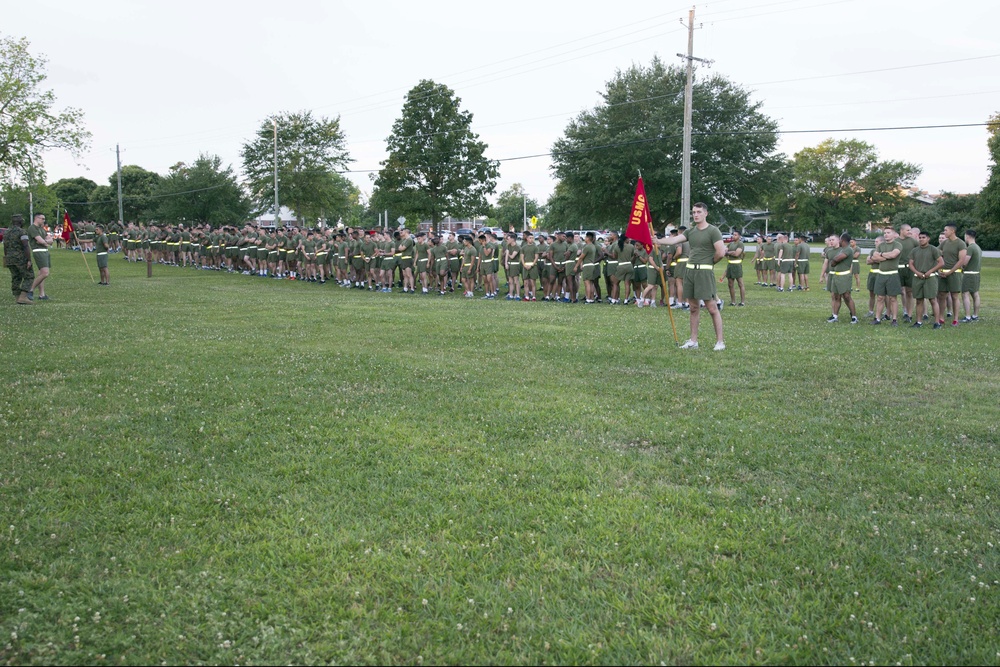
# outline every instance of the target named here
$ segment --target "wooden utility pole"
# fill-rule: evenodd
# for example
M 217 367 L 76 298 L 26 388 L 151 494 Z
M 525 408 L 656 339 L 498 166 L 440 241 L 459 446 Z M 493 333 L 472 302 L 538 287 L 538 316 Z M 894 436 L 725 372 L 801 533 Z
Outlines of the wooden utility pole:
M 686 79 L 684 105 L 683 147 L 682 168 L 682 195 L 681 226 L 690 227 L 691 197 L 690 189 L 691 181 L 691 165 L 692 119 L 693 93 L 693 62 L 697 61 L 710 65 L 712 61 L 693 57 L 693 48 L 695 8 L 693 6 L 689 12 L 688 23 L 688 47 L 686 55 L 678 53 L 677 55 L 686 61 Z

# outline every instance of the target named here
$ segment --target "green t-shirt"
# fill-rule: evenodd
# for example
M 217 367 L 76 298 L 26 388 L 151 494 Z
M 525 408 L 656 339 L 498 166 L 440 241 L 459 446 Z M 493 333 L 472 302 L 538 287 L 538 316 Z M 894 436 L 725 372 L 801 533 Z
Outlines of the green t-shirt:
M 633 247 L 631 243 L 626 242 L 620 249 L 619 247 L 617 255 L 619 266 L 626 263 L 631 263 L 633 256 Z
M 97 253 L 106 253 L 108 250 L 108 240 L 106 234 L 102 234 L 96 238 L 95 243 L 95 249 Z
M 37 242 L 36 237 L 46 238 L 46 233 L 44 229 L 36 225 L 32 224 L 28 228 L 27 232 L 29 237 L 29 244 L 32 250 L 36 249 L 47 248 L 47 247 Z
M 896 272 L 900 263 L 898 257 L 891 259 L 885 260 L 879 263 L 879 270 L 884 273 L 889 273 Z M 885 242 L 878 245 L 876 249 L 880 253 L 888 253 L 894 250 L 898 250 L 902 251 L 902 246 L 899 239 L 891 243 Z
M 810 247 L 807 242 L 803 242 L 795 245 L 795 259 L 801 262 L 804 261 L 808 261 L 810 258 L 811 251 Z
M 686 231 L 685 235 L 690 246 L 690 265 L 713 265 L 715 252 L 714 247 L 715 243 L 722 240 L 721 232 L 714 225 L 708 224 L 704 229 L 692 228 Z
M 597 249 L 595 245 L 591 243 L 587 243 L 579 252 L 583 259 L 582 262 L 583 265 L 595 263 Z
M 552 255 L 552 262 L 558 266 L 566 260 L 566 256 L 565 256 L 568 245 L 568 243 L 556 241 L 551 244 L 550 247 Z
M 967 255 L 969 259 L 964 269 L 965 273 L 972 272 L 979 272 L 981 269 L 981 262 L 982 252 L 977 243 L 973 243 L 967 246 Z
M 730 242 L 727 246 L 727 251 L 730 252 L 737 251 L 737 250 L 741 251 L 745 250 L 744 245 L 741 241 L 737 240 L 737 241 Z M 728 256 L 728 261 L 733 262 L 742 262 L 743 258 L 743 254 L 740 254 L 739 257 Z
M 463 267 L 471 267 L 473 265 L 477 252 L 474 246 L 469 245 L 464 247 L 462 253 Z
M 944 262 L 944 270 L 950 270 L 955 266 L 958 261 L 961 250 L 968 248 L 963 240 L 956 238 L 952 240 L 946 240 L 941 244 L 940 248 Z
M 522 260 L 526 266 L 536 261 L 538 246 L 532 243 L 524 243 L 521 248 Z
M 853 250 L 848 246 L 842 246 L 844 247 L 832 248 L 830 254 L 830 261 L 831 265 L 829 269 L 829 273 L 837 273 L 850 272 L 853 259 Z M 843 255 L 843 259 L 838 262 L 836 258 Z
M 940 251 L 936 246 L 929 245 L 925 248 L 917 247 L 911 251 L 910 257 L 916 270 L 921 273 L 925 273 L 935 266 L 938 260 L 942 256 Z
M 898 258 L 898 265 L 901 267 L 908 267 L 908 263 L 912 252 L 919 245 L 917 241 L 911 237 L 905 237 L 897 240 L 901 247 L 901 252 Z
M 795 246 L 791 243 L 785 243 L 779 244 L 779 249 L 782 254 L 782 261 L 787 261 L 795 259 L 796 253 Z
M 770 242 L 766 242 L 761 245 L 764 259 L 773 259 L 776 257 L 776 253 L 775 244 Z

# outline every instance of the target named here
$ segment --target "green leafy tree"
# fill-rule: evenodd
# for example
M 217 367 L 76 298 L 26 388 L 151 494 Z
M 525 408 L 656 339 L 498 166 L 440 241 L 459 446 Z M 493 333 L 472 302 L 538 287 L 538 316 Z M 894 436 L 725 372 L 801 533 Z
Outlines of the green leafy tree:
M 497 203 L 493 208 L 491 217 L 495 219 L 500 227 L 506 231 L 512 227 L 517 230 L 521 230 L 523 226 L 525 217 L 529 220 L 540 213 L 540 208 L 537 201 L 531 197 L 527 197 L 523 185 L 516 183 L 499 195 Z
M 210 224 L 214 227 L 230 224 L 240 224 L 246 220 L 252 207 L 230 166 L 223 169 L 220 156 L 201 154 L 191 166 L 181 162 L 172 167 L 169 174 L 160 181 L 154 196 L 157 207 L 157 219 L 173 222 L 188 221 Z
M 381 163 L 382 168 L 374 178 L 373 207 L 377 210 L 387 209 L 417 219 L 431 219 L 435 229 L 446 215 L 457 217 L 483 213 L 489 209 L 486 197 L 495 191 L 499 163 L 484 156 L 487 146 L 471 129 L 473 114 L 460 108 L 461 101 L 449 87 L 429 80 L 423 80 L 408 92 L 400 117 L 395 121 L 387 143 L 389 157 Z
M 622 228 L 628 219 L 638 173 L 642 172 L 656 227 L 679 219 L 681 202 L 685 71 L 676 67 L 667 67 L 656 57 L 648 67 L 637 65 L 617 73 L 606 85 L 601 104 L 573 119 L 553 147 L 553 170 L 563 187 L 553 211 L 573 219 L 557 226 Z M 760 112 L 760 103 L 751 101 L 749 92 L 719 75 L 700 78 L 693 85 L 692 201 L 705 201 L 716 215 L 732 216 L 734 208 L 758 206 L 773 189 L 773 175 L 783 158 L 775 152 L 777 123 Z
M 83 126 L 83 112 L 70 107 L 60 112 L 53 109 L 55 102 L 54 92 L 43 88 L 47 60 L 41 56 L 34 56 L 29 53 L 27 40 L 0 36 L 0 170 L 1 178 L 11 176 L 14 182 L 38 183 L 44 181 L 43 151 L 63 148 L 78 158 L 89 146 L 91 135 Z
M 92 180 L 83 177 L 61 179 L 49 186 L 59 199 L 64 210 L 69 213 L 71 220 L 75 221 L 87 219 L 91 212 L 88 204 L 90 195 L 97 186 Z
M 83 219 L 94 221 L 103 222 L 110 222 L 118 219 L 117 195 L 117 188 L 106 185 L 98 185 L 91 192 L 88 198 L 88 210 Z
M 243 145 L 241 155 L 251 201 L 256 212 L 272 211 L 274 202 L 274 131 L 277 123 L 277 164 L 279 187 L 279 204 L 291 208 L 301 221 L 323 217 L 335 219 L 348 210 L 350 197 L 349 181 L 336 172 L 344 169 L 350 160 L 339 118 L 314 117 L 311 111 L 287 112 L 269 117 L 263 121 L 254 138 Z
M 61 206 L 58 195 L 50 188 L 43 184 L 37 184 L 31 187 L 6 183 L 0 185 L 0 227 L 6 227 L 10 225 L 11 215 L 20 214 L 30 223 L 29 212 L 32 208 L 32 199 L 34 213 L 42 213 L 47 216 L 49 224 L 54 231 L 57 222 L 55 217 L 57 210 Z
M 976 214 L 977 204 L 979 199 L 978 195 L 958 195 L 944 191 L 932 205 L 917 203 L 912 204 L 892 217 L 892 224 L 897 227 L 904 223 L 928 232 L 934 244 L 947 223 L 957 224 L 960 236 L 964 229 L 976 228 L 980 221 Z
M 900 161 L 880 161 L 875 147 L 858 139 L 838 140 L 829 139 L 814 147 L 801 150 L 794 155 L 791 201 L 800 229 L 820 229 L 824 234 L 858 229 L 866 223 L 880 220 L 893 215 L 909 205 L 903 188 L 910 187 L 921 172 L 920 166 Z
M 989 134 L 988 146 L 991 158 L 990 174 L 987 184 L 980 193 L 976 214 L 981 222 L 978 229 L 980 245 L 985 249 L 995 250 L 1000 248 L 1000 112 L 990 118 L 987 127 Z

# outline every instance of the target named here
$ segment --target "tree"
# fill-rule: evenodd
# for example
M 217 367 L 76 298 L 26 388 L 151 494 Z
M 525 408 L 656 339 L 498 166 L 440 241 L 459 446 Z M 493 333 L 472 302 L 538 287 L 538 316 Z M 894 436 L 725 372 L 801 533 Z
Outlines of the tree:
M 529 219 L 539 214 L 539 206 L 536 200 L 526 195 L 523 185 L 516 183 L 498 196 L 497 204 L 493 208 L 491 217 L 497 220 L 498 225 L 506 231 L 513 226 L 517 231 L 522 228 L 525 216 Z
M 959 237 L 965 229 L 976 228 L 980 222 L 976 214 L 978 195 L 958 195 L 943 191 L 936 201 L 932 205 L 912 204 L 892 217 L 892 224 L 897 227 L 902 224 L 908 224 L 928 233 L 936 246 L 937 237 L 948 223 L 957 224 Z
M 563 187 L 559 213 L 574 218 L 561 226 L 622 228 L 627 221 L 639 170 L 643 176 L 655 225 L 676 221 L 680 214 L 681 196 L 685 72 L 677 67 L 667 67 L 656 57 L 647 68 L 639 65 L 615 73 L 602 94 L 603 103 L 572 120 L 553 147 L 553 170 Z M 757 206 L 773 188 L 772 175 L 784 159 L 775 152 L 777 123 L 759 111 L 760 103 L 751 101 L 749 93 L 718 74 L 696 81 L 693 88 L 692 201 L 705 201 L 715 214 L 730 216 L 734 208 Z
M 347 180 L 335 172 L 344 169 L 350 160 L 339 118 L 314 118 L 310 110 L 271 116 L 263 121 L 254 138 L 243 145 L 241 155 L 252 204 L 257 212 L 273 210 L 274 198 L 274 123 L 277 123 L 277 163 L 279 187 L 279 203 L 292 209 L 300 219 L 337 217 L 348 209 L 350 194 Z
M 174 222 L 187 221 L 207 223 L 215 227 L 245 222 L 252 206 L 230 167 L 222 168 L 220 156 L 201 154 L 191 166 L 181 162 L 172 167 L 169 174 L 160 181 L 155 193 L 157 219 Z
M 98 185 L 92 191 L 88 199 L 88 210 L 85 216 L 86 220 L 105 222 L 118 220 L 117 189 L 107 185 Z
M 794 155 L 791 201 L 798 228 L 820 229 L 825 234 L 857 229 L 866 223 L 880 220 L 893 215 L 908 205 L 904 188 L 909 187 L 921 172 L 920 166 L 900 161 L 879 161 L 876 149 L 868 143 L 853 139 L 836 141 L 829 138 L 813 148 L 803 149 Z
M 980 194 L 976 214 L 981 221 L 978 240 L 984 249 L 1000 249 L 1000 111 L 989 119 L 987 127 L 990 135 L 988 145 L 992 163 L 988 181 Z
M 161 180 L 161 175 L 135 165 L 124 165 L 121 169 L 124 222 L 145 222 L 155 219 L 157 200 L 153 198 Z M 118 220 L 118 201 L 117 172 L 112 172 L 108 179 L 108 185 L 98 185 L 91 193 L 89 199 L 89 209 L 86 219 L 98 222 L 109 222 Z
M 408 92 L 400 117 L 395 121 L 387 143 L 389 157 L 381 163 L 382 168 L 376 176 L 372 201 L 374 208 L 399 212 L 408 217 L 429 218 L 437 230 L 444 215 L 461 216 L 483 213 L 488 209 L 487 196 L 495 191 L 499 162 L 484 157 L 487 146 L 471 129 L 473 114 L 460 109 L 461 101 L 449 87 L 429 80 L 423 80 Z
M 83 128 L 83 112 L 69 107 L 61 112 L 54 112 L 55 96 L 52 91 L 43 89 L 42 85 L 46 78 L 45 67 L 47 60 L 42 56 L 33 56 L 28 52 L 29 43 L 26 38 L 17 39 L 0 36 L 0 173 L 5 177 L 10 173 L 14 182 L 38 183 L 44 180 L 42 153 L 47 150 L 66 149 L 77 158 L 89 147 L 91 133 Z
M 60 207 L 59 198 L 53 190 L 42 183 L 30 187 L 21 185 L 13 185 L 9 183 L 0 184 L 0 226 L 9 226 L 12 214 L 21 214 L 30 223 L 29 213 L 32 207 L 35 213 L 44 213 L 48 218 L 48 222 L 53 230 L 57 223 L 55 216 L 57 207 Z
M 63 207 L 74 221 L 87 219 L 90 214 L 90 208 L 88 204 L 90 195 L 97 186 L 92 180 L 83 177 L 61 179 L 50 185 L 50 189 L 54 192 L 59 199 Z

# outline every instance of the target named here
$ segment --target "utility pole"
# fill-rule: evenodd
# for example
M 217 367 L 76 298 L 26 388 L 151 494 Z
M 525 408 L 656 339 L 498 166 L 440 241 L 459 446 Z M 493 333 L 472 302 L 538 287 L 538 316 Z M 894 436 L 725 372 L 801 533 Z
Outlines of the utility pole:
M 118 202 L 119 223 L 124 224 L 123 206 L 122 185 L 121 171 L 120 150 L 120 145 L 116 143 L 117 180 Z
M 277 146 L 277 122 L 275 118 L 272 118 L 272 122 L 274 130 L 274 197 L 275 227 L 277 230 L 280 220 L 280 208 L 279 203 L 278 180 Z
M 693 51 L 695 10 L 693 6 L 689 12 L 688 23 L 688 47 L 686 55 L 678 53 L 677 55 L 686 61 L 686 79 L 684 105 L 683 147 L 682 170 L 682 183 L 681 226 L 690 227 L 691 197 L 690 191 L 691 179 L 691 166 L 690 162 L 691 154 L 692 125 L 693 87 L 693 62 L 698 61 L 711 66 L 712 61 L 693 57 Z
M 528 230 L 527 229 L 526 204 L 526 193 L 522 191 L 523 203 L 523 222 L 522 231 Z

